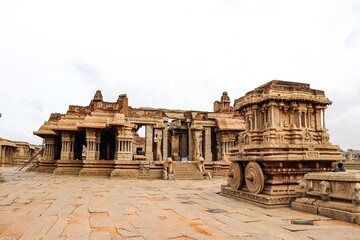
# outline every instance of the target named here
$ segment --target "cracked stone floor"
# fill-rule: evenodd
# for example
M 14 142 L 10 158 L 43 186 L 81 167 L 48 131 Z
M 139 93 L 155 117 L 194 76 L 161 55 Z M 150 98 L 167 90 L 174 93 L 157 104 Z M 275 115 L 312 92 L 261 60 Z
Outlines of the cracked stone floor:
M 225 178 L 195 181 L 186 180 L 178 181 L 148 180 L 126 180 L 110 179 L 103 177 L 89 177 L 69 176 L 27 172 L 17 172 L 14 167 L 0 168 L 6 181 L 0 184 L 0 239 L 139 239 L 153 240 L 166 239 L 264 239 L 360 239 L 360 225 L 333 220 L 325 217 L 294 211 L 288 208 L 272 209 L 265 209 L 243 202 L 224 197 L 219 195 L 220 185 L 227 183 Z M 315 225 L 292 225 L 291 220 L 310 220 L 314 221 Z

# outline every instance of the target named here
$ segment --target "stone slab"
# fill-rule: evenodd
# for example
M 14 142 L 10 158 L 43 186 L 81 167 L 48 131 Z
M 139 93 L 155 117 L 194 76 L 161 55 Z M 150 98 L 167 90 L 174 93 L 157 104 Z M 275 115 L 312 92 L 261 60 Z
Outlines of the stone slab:
M 292 202 L 291 207 L 294 210 L 316 214 L 334 219 L 352 223 L 360 224 L 360 213 L 355 213 L 334 209 L 321 207 L 313 205 L 305 204 L 307 203 Z
M 329 236 L 333 239 L 358 240 L 360 233 L 360 225 L 340 221 L 332 220 L 322 216 L 292 210 L 286 207 L 273 209 L 266 209 L 246 202 L 219 195 L 220 186 L 226 183 L 227 178 L 218 178 L 210 180 L 198 181 L 184 180 L 180 181 L 111 179 L 104 177 L 91 177 L 67 176 L 41 173 L 15 172 L 13 168 L 0 168 L 7 181 L 1 184 L 0 191 L 0 201 L 5 199 L 8 205 L 0 206 L 0 239 L 143 239 L 312 239 L 323 239 Z M 314 227 L 295 225 L 290 223 L 294 220 L 311 220 L 315 222 Z
M 297 202 L 292 202 L 291 205 L 291 209 L 295 210 L 300 211 L 306 212 L 314 214 L 318 214 L 318 207 L 311 205 L 306 204 Z

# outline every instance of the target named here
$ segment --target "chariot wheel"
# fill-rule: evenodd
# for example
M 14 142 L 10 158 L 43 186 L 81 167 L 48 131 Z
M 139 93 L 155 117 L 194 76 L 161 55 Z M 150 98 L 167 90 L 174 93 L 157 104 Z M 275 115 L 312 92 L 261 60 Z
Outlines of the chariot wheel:
M 247 189 L 252 193 L 261 193 L 264 187 L 264 177 L 263 172 L 259 164 L 255 162 L 250 162 L 246 165 L 245 172 L 245 180 Z
M 229 171 L 229 175 L 228 173 L 229 181 L 230 185 L 233 190 L 237 190 L 240 189 L 243 183 L 244 173 L 243 175 L 243 170 L 239 162 L 233 162 L 230 164 Z

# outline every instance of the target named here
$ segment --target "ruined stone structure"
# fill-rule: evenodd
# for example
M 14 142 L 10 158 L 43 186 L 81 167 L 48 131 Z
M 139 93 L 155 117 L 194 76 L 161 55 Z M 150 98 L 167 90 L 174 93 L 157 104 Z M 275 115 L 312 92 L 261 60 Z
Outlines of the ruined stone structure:
M 234 146 L 239 132 L 245 130 L 243 118 L 238 115 L 230 105 L 230 100 L 225 91 L 220 100 L 214 103 L 214 112 L 189 111 L 147 108 L 133 108 L 128 105 L 128 98 L 126 94 L 120 94 L 116 102 L 105 102 L 100 91 L 98 90 L 88 106 L 70 106 L 66 114 L 54 113 L 34 134 L 43 138 L 45 145 L 44 154 L 36 171 L 52 172 L 59 174 L 102 175 L 121 178 L 136 178 L 167 179 L 171 178 L 180 179 L 203 179 L 205 175 L 226 175 L 229 167 L 228 157 L 230 148 Z M 139 137 L 138 132 L 141 127 L 145 127 L 145 138 Z M 203 168 L 199 169 L 199 161 Z
M 356 170 L 360 170 L 360 151 L 358 150 L 349 149 L 345 152 L 343 152 L 343 155 L 346 159 L 347 160 L 343 163 L 345 168 L 347 169 Z
M 222 194 L 252 201 L 265 206 L 289 205 L 296 195 L 295 188 L 306 173 L 315 172 L 332 171 L 332 163 L 343 158 L 339 147 L 330 143 L 325 123 L 325 109 L 332 103 L 325 95 L 323 91 L 311 89 L 309 84 L 288 82 L 273 80 L 249 92 L 244 96 L 235 101 L 234 111 L 245 120 L 245 131 L 240 132 L 235 140 L 239 142 L 230 151 L 231 164 L 229 174 L 229 186 L 222 186 Z
M 334 172 L 332 173 L 307 173 L 296 189 L 297 193 L 301 194 L 291 204 L 292 209 L 308 212 L 344 221 L 360 224 L 360 172 Z
M 30 144 L 26 142 L 15 141 L 11 141 L 6 139 L 0 138 L 0 165 L 13 165 L 22 164 L 24 163 L 33 157 L 38 153 L 41 148 L 41 146 Z

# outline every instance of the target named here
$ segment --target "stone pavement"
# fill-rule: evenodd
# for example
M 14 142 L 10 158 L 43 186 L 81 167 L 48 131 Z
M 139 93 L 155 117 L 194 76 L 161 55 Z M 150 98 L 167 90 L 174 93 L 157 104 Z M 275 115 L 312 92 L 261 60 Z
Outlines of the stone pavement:
M 360 239 L 360 226 L 315 215 L 294 211 L 288 208 L 274 209 L 265 209 L 243 202 L 224 197 L 219 195 L 221 185 L 225 183 L 227 179 L 169 181 L 157 180 L 122 180 L 97 177 L 61 176 L 49 174 L 18 172 L 13 168 L 0 168 L 6 181 L 0 184 L 0 239 L 139 239 L 155 240 L 164 239 L 317 239 Z M 313 221 L 315 225 L 300 225 L 292 224 L 290 220 L 300 220 Z

